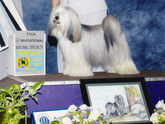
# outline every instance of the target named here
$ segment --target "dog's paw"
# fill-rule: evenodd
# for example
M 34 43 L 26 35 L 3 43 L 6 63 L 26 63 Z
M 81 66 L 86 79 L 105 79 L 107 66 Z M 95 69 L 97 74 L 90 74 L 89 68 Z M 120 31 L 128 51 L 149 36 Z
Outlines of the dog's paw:
M 108 68 L 107 73 L 117 73 L 117 71 L 113 68 Z
M 116 70 L 108 70 L 107 73 L 117 73 Z
M 69 71 L 68 70 L 64 70 L 63 73 L 64 75 L 68 75 L 69 73 Z
M 69 76 L 78 77 L 87 77 L 95 75 L 94 74 L 92 71 L 88 72 L 84 72 L 80 70 L 78 71 L 72 71 L 68 74 Z
M 123 70 L 119 70 L 118 73 L 118 74 L 125 75 L 132 75 L 141 73 L 137 70 L 133 69 L 127 69 Z
M 117 73 L 116 69 L 112 66 L 110 65 L 106 65 L 108 66 L 103 66 L 103 67 L 107 72 L 108 73 Z
M 119 64 L 116 66 L 116 70 L 118 74 L 124 75 L 128 75 L 139 74 L 140 73 L 137 69 L 133 61 L 131 60 L 127 60 L 129 61 L 125 61 L 121 64 Z
M 93 76 L 94 75 L 91 69 L 91 66 L 88 65 L 83 63 L 77 63 L 79 64 L 74 64 L 74 67 L 73 65 L 68 75 L 70 76 L 79 77 L 84 77 Z
M 82 68 L 72 68 L 68 75 L 70 76 L 79 77 L 84 77 L 93 76 L 94 75 L 91 69 L 86 67 Z
M 64 68 L 63 74 L 66 75 L 68 75 L 70 72 L 71 68 L 67 67 L 69 68 Z
M 117 71 L 118 73 L 119 74 L 124 75 L 128 75 L 139 74 L 140 72 L 135 68 L 124 68 L 126 69 L 122 69 Z

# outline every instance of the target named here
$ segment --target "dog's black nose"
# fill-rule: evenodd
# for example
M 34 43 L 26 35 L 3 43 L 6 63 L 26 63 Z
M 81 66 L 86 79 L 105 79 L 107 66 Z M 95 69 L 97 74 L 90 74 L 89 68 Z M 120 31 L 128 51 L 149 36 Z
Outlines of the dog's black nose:
M 58 20 L 59 20 L 59 16 L 55 16 L 55 19 Z

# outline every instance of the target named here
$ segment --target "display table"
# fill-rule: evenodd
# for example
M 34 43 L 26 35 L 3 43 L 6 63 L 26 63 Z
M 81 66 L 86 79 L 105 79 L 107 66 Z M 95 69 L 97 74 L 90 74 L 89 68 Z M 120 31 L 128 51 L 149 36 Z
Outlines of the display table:
M 140 71 L 140 74 L 134 75 L 126 75 L 112 74 L 104 72 L 97 72 L 93 73 L 96 75 L 89 77 L 72 77 L 64 75 L 60 73 L 54 74 L 49 74 L 38 76 L 28 76 L 20 77 L 20 78 L 25 80 L 29 82 L 47 81 L 70 81 L 82 79 L 88 79 L 105 78 L 118 78 L 135 77 L 145 77 L 145 80 L 148 81 L 156 81 L 165 80 L 165 72 L 159 71 Z
M 139 77 L 144 77 L 146 81 L 150 96 L 152 101 L 153 107 L 155 107 L 155 104 L 159 101 L 157 100 L 165 99 L 165 89 L 164 91 L 165 83 L 165 72 L 157 71 L 139 71 L 142 73 L 135 75 L 125 75 L 111 74 L 104 72 L 96 72 L 94 76 L 90 77 L 74 77 L 66 76 L 62 74 L 58 73 L 59 74 L 48 74 L 44 75 L 32 76 L 8 77 L 0 81 L 0 86 L 7 87 L 15 83 L 22 85 L 32 85 L 37 82 L 41 81 L 45 81 L 45 83 L 41 90 L 41 94 L 37 94 L 36 96 L 38 99 L 38 105 L 34 100 L 30 100 L 26 102 L 26 103 L 28 107 L 27 113 L 28 111 L 28 115 L 30 115 L 32 111 L 48 110 L 57 109 L 67 108 L 72 104 L 76 104 L 74 105 L 78 106 L 84 103 L 83 102 L 81 92 L 79 79 L 87 79 L 108 78 L 118 78 Z
M 165 72 L 159 71 L 153 71 L 147 70 L 149 71 L 140 71 L 140 74 L 134 75 L 122 75 L 103 72 L 97 72 L 93 73 L 96 75 L 89 77 L 72 77 L 64 75 L 61 73 L 50 74 L 33 76 L 22 76 L 16 77 L 10 76 L 5 78 L 1 80 L 0 81 L 0 86 L 3 87 L 8 87 L 12 84 L 16 84 L 15 83 L 20 85 L 26 83 L 32 83 L 41 81 L 52 82 L 57 82 L 54 84 L 59 84 L 60 82 L 66 84 L 62 81 L 77 81 L 81 79 L 89 79 L 106 78 L 119 78 L 136 77 L 145 77 L 145 80 L 148 81 L 165 81 Z

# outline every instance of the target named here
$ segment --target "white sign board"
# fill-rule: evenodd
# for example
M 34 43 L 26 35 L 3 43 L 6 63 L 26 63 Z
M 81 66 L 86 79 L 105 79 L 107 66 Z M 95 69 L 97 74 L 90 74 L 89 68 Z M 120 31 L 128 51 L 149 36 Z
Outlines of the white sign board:
M 9 75 L 19 76 L 34 75 L 44 75 L 46 71 L 45 70 L 45 56 L 46 52 L 45 48 L 46 44 L 46 36 L 44 31 L 16 31 L 15 34 L 11 35 L 10 39 L 9 40 L 9 45 L 8 64 L 8 70 Z
M 69 110 L 65 109 L 58 109 L 60 110 L 55 110 L 41 111 L 33 111 L 32 114 L 33 118 L 32 119 L 32 124 L 50 124 L 52 121 L 59 120 L 60 117 L 64 116 L 67 112 Z

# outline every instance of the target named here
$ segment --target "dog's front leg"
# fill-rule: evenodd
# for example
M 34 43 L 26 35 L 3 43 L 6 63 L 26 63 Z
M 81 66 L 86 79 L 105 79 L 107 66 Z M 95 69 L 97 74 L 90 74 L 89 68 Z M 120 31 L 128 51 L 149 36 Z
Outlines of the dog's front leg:
M 76 76 L 80 77 L 89 76 L 93 76 L 94 75 L 91 69 L 91 66 L 83 59 L 85 58 L 80 58 L 76 60 L 75 58 L 74 63 L 72 66 L 71 70 L 69 74 L 71 76 Z
M 65 75 L 69 75 L 70 72 L 72 67 L 70 65 L 70 63 L 69 65 L 66 61 L 64 64 L 64 69 L 63 74 Z
M 65 40 L 60 42 L 61 47 L 64 58 L 64 70 L 63 74 L 71 76 L 76 76 L 74 77 L 78 76 L 81 77 L 88 76 L 92 76 L 94 75 L 91 69 L 91 66 L 87 61 L 85 57 L 84 49 L 83 48 L 81 42 L 77 43 L 72 43 L 69 41 L 67 41 Z M 65 42 L 65 43 L 62 42 L 66 41 Z
M 92 76 L 94 75 L 91 69 L 91 65 L 90 64 L 87 60 L 85 55 L 84 50 L 82 47 L 82 44 L 80 43 L 75 43 L 72 47 L 71 58 L 70 57 L 70 62 L 72 62 L 71 70 L 69 74 L 71 76 L 77 76 L 81 77 L 88 76 Z

